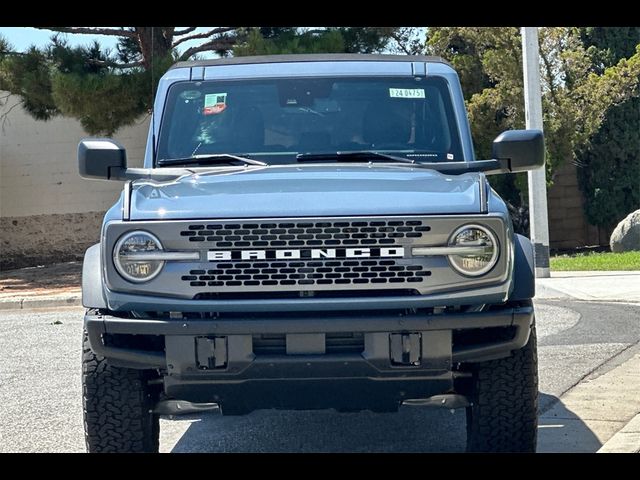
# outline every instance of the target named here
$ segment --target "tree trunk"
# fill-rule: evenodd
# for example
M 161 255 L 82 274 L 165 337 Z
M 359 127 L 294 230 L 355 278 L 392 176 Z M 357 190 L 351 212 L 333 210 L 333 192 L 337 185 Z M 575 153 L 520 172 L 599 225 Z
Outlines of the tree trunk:
M 142 55 L 142 61 L 145 69 L 150 70 L 154 60 L 159 60 L 163 59 L 171 52 L 173 37 L 174 27 L 135 27 L 135 31 L 137 35 Z

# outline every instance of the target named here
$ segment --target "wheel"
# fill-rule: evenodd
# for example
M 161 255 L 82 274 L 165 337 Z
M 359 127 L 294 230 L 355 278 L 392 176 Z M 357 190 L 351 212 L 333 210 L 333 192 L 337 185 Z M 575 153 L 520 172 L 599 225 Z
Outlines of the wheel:
M 96 355 L 90 349 L 86 332 L 83 335 L 82 373 L 83 393 L 83 412 L 86 447 L 88 452 L 159 452 L 159 416 L 152 413 L 158 394 L 148 384 L 149 380 L 157 376 L 157 372 L 116 367 L 107 364 L 104 358 Z
M 467 408 L 467 451 L 474 452 L 536 452 L 537 428 L 538 386 L 536 328 L 533 324 L 527 346 L 514 352 L 511 357 L 479 363 L 473 367 L 474 390 L 472 395 L 473 405 Z

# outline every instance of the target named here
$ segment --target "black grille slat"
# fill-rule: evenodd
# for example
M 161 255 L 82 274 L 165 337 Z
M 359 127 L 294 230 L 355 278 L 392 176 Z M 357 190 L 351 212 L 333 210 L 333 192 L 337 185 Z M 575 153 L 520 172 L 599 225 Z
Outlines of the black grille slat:
M 432 229 L 421 220 L 402 221 L 397 219 L 388 221 L 356 221 L 352 222 L 334 221 L 311 223 L 245 224 L 191 224 L 179 234 L 193 242 L 206 242 L 207 247 L 216 248 L 240 247 L 247 248 L 265 248 L 265 241 L 271 241 L 270 246 L 285 247 L 317 246 L 321 245 L 334 246 L 350 246 L 383 244 L 387 245 L 395 243 L 396 238 L 419 238 Z M 232 243 L 242 239 L 242 245 Z M 316 241 L 323 240 L 321 244 Z
M 329 285 L 335 283 L 346 284 L 344 283 L 362 284 L 371 282 L 378 283 L 405 281 L 420 282 L 426 277 L 431 276 L 431 272 L 419 266 L 410 266 L 398 265 L 396 260 L 351 260 L 345 260 L 324 262 L 312 261 L 278 262 L 269 264 L 265 263 L 229 262 L 213 262 L 211 270 L 191 270 L 180 278 L 190 283 L 210 281 L 217 281 L 216 285 L 227 286 L 237 285 L 236 281 L 242 281 L 243 285 L 256 286 L 262 285 L 271 286 L 281 284 L 316 285 Z M 270 268 L 255 268 L 267 265 Z M 288 279 L 292 282 L 283 282 Z

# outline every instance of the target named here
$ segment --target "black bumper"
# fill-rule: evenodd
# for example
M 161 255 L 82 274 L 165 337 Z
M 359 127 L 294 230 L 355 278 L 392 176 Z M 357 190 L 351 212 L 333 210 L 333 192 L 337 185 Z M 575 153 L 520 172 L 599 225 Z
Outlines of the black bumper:
M 533 306 L 499 308 L 479 313 L 402 315 L 385 313 L 366 316 L 287 315 L 286 319 L 271 316 L 213 320 L 161 319 L 128 319 L 91 311 L 84 316 L 91 349 L 115 365 L 141 369 L 156 368 L 163 370 L 165 394 L 172 398 L 198 402 L 219 402 L 226 413 L 240 413 L 258 408 L 337 408 L 387 410 L 410 398 L 424 398 L 454 390 L 454 363 L 477 362 L 507 356 L 527 343 L 533 319 Z M 125 347 L 109 339 L 148 336 L 165 341 L 155 350 Z M 329 350 L 329 336 L 339 337 L 347 334 L 362 339 L 361 351 Z M 255 336 L 286 339 L 286 351 L 259 349 Z M 495 330 L 509 330 L 508 337 L 475 336 L 475 332 L 491 332 Z M 326 333 L 327 347 L 323 351 Z M 406 351 L 398 353 L 407 344 Z

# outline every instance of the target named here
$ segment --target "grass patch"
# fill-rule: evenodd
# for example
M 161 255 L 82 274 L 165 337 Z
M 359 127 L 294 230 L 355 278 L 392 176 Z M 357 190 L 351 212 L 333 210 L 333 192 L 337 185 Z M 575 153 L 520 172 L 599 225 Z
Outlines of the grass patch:
M 634 251 L 621 253 L 603 252 L 602 253 L 592 252 L 555 256 L 550 259 L 550 266 L 551 270 L 560 271 L 590 271 L 625 270 L 627 271 L 640 270 L 640 251 Z

